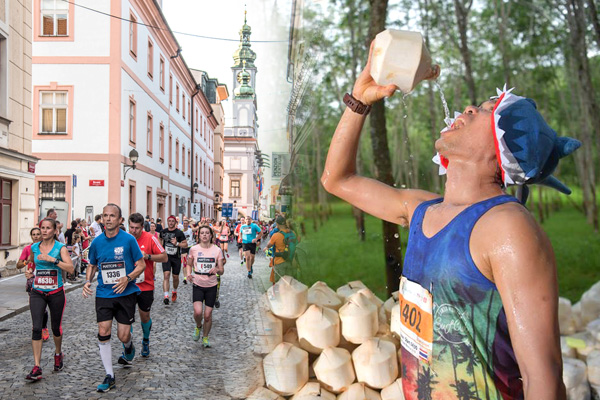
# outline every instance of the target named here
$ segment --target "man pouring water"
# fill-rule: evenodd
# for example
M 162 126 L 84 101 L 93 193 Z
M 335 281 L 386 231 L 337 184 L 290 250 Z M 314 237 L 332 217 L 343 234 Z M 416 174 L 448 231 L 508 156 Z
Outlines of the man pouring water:
M 345 97 L 346 109 L 333 136 L 321 182 L 326 190 L 368 213 L 387 221 L 409 227 L 410 233 L 400 285 L 399 334 L 401 338 L 402 385 L 406 399 L 428 398 L 437 399 L 469 398 L 492 399 L 564 399 L 566 395 L 562 379 L 562 364 L 559 338 L 557 273 L 552 247 L 546 235 L 519 200 L 505 193 L 507 185 L 519 185 L 523 190 L 522 203 L 526 201 L 526 184 L 541 183 L 567 193 L 569 189 L 551 175 L 560 159 L 580 146 L 578 141 L 558 136 L 544 121 L 532 100 L 515 95 L 509 90 L 498 91 L 498 96 L 478 106 L 468 106 L 441 134 L 435 144 L 441 171 L 447 174 L 444 196 L 417 189 L 398 189 L 356 174 L 356 156 L 362 127 L 372 104 L 395 93 L 397 85 L 378 85 L 370 74 L 374 53 L 372 44 L 367 65 L 356 81 L 351 95 Z

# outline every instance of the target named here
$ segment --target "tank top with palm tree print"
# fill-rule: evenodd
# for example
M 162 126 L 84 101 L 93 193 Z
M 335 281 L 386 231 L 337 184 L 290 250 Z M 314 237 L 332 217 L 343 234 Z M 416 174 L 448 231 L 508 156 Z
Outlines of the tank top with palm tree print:
M 406 400 L 487 399 L 523 399 L 522 380 L 509 335 L 506 316 L 498 290 L 476 267 L 470 253 L 469 242 L 472 230 L 479 218 L 494 206 L 518 200 L 508 195 L 502 195 L 468 206 L 435 235 L 429 238 L 423 234 L 422 225 L 425 212 L 430 205 L 439 203 L 444 199 L 437 199 L 419 204 L 412 218 L 401 284 L 401 301 L 400 318 L 402 322 L 401 347 L 402 381 Z

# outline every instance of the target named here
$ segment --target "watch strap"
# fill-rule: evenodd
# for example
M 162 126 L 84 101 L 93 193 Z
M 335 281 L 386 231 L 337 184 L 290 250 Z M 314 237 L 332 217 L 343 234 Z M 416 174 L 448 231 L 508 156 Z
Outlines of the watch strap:
M 366 115 L 370 112 L 371 106 L 363 103 L 355 98 L 351 94 L 345 93 L 343 100 L 344 104 L 350 109 L 357 114 Z

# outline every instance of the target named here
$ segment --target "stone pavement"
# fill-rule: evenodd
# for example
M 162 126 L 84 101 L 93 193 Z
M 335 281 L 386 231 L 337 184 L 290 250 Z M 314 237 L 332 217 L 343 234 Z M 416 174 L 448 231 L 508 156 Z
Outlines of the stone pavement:
M 98 352 L 94 298 L 83 299 L 80 285 L 67 293 L 67 301 L 63 322 L 63 348 L 65 368 L 60 372 L 53 372 L 53 338 L 43 344 L 41 367 L 45 378 L 40 381 L 31 383 L 23 379 L 33 366 L 31 343 L 31 316 L 27 310 L 0 322 L 0 399 L 26 399 L 53 398 L 76 399 L 119 398 L 172 399 L 243 399 L 264 383 L 262 368 L 265 334 L 260 310 L 264 308 L 264 293 L 268 283 L 268 263 L 262 252 L 258 255 L 254 270 L 255 279 L 249 280 L 234 247 L 225 269 L 220 291 L 221 307 L 213 311 L 213 326 L 210 336 L 212 348 L 203 349 L 200 341 L 194 343 L 192 336 L 194 328 L 191 285 L 180 284 L 177 303 L 166 306 L 162 303 L 162 271 L 158 265 L 155 298 L 152 311 L 153 326 L 150 338 L 151 354 L 149 358 L 138 356 L 141 349 L 141 328 L 138 314 L 133 326 L 136 355 L 133 368 L 123 369 L 116 362 L 123 349 L 116 336 L 116 323 L 112 323 L 112 351 L 117 388 L 107 393 L 96 393 L 96 386 L 102 381 L 105 374 Z M 12 281 L 0 280 L 0 291 L 4 296 L 12 290 L 24 291 L 24 279 L 19 289 L 16 278 Z M 21 309 L 28 303 L 25 296 L 20 305 L 16 299 L 11 306 L 14 310 Z

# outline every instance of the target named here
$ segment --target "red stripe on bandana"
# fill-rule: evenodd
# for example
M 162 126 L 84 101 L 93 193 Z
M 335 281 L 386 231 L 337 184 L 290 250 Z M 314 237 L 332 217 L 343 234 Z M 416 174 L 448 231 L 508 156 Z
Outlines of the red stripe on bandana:
M 505 181 L 505 172 L 502 166 L 500 154 L 499 143 L 496 131 L 495 117 L 495 113 L 497 108 L 500 104 L 506 93 L 502 93 L 502 94 L 498 99 L 494 106 L 491 118 L 492 129 L 494 137 L 495 150 L 498 164 L 500 168 L 501 172 L 502 180 L 503 184 Z

